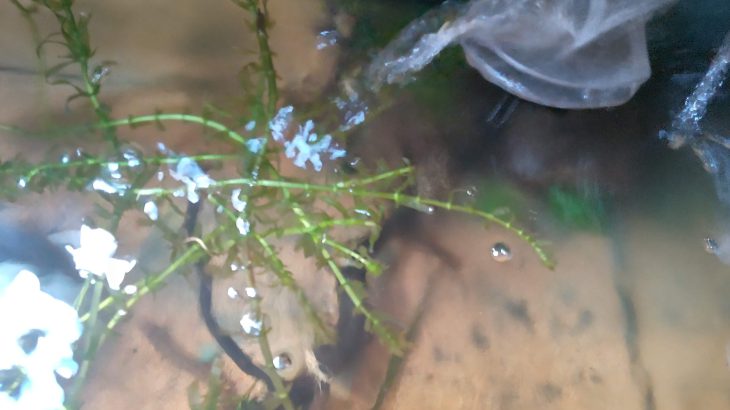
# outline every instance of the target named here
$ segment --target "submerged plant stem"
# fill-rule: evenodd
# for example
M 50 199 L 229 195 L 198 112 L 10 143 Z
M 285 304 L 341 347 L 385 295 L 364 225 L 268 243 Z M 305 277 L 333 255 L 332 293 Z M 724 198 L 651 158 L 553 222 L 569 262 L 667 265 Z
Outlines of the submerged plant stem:
M 352 302 L 354 307 L 357 312 L 363 314 L 375 333 L 377 334 L 390 350 L 397 354 L 402 353 L 403 347 L 397 336 L 381 322 L 380 318 L 376 317 L 365 305 L 364 301 L 351 285 L 350 281 L 346 278 L 326 247 L 321 245 L 318 236 L 311 232 L 308 235 L 314 243 L 322 259 L 329 268 L 335 277 L 338 283 L 344 290 Z M 300 205 L 293 201 L 288 191 L 284 189 L 284 195 L 290 203 L 292 210 L 299 220 L 303 227 L 308 229 L 314 226 Z
M 321 318 L 304 291 L 296 282 L 290 273 L 286 269 L 283 263 L 279 258 L 269 242 L 261 236 L 254 233 L 256 239 L 263 249 L 267 258 L 279 280 L 281 285 L 291 290 L 296 296 L 298 301 L 304 310 L 308 317 L 314 324 L 324 338 L 324 342 L 329 342 L 335 340 L 335 335 L 332 334 L 332 330 L 327 326 Z
M 287 410 L 295 410 L 291 401 L 287 390 L 282 379 L 276 370 L 273 364 L 273 355 L 267 337 L 268 330 L 264 320 L 264 328 L 257 338 L 264 362 L 264 370 L 270 378 L 274 387 L 274 392 L 281 405 Z M 263 321 L 263 313 L 261 309 L 259 296 L 252 299 L 255 312 L 257 317 Z M 248 269 L 248 275 L 249 281 L 252 287 L 256 288 L 255 276 L 252 269 Z
M 190 247 L 164 270 L 154 275 L 145 278 L 138 281 L 134 284 L 138 290 L 125 301 L 122 306 L 125 310 L 132 308 L 141 298 L 152 291 L 161 287 L 170 276 L 184 266 L 193 263 L 206 254 L 202 248 L 198 245 Z M 114 296 L 109 296 L 98 303 L 98 310 L 104 310 L 114 305 L 117 300 Z M 84 322 L 91 320 L 90 312 L 80 316 L 80 320 Z M 214 233 L 219 233 L 216 230 L 203 240 L 209 240 Z
M 88 282 L 94 281 L 92 297 L 90 305 L 90 312 L 87 313 L 88 319 L 85 324 L 84 340 L 81 344 L 85 350 L 81 358 L 81 362 L 71 390 L 69 401 L 71 403 L 79 403 L 79 397 L 89 371 L 90 365 L 94 357 L 100 341 L 101 335 L 96 326 L 100 309 L 99 307 L 104 286 L 104 282 L 101 278 L 97 278 Z
M 216 181 L 212 186 L 255 186 L 281 189 L 285 194 L 289 190 L 300 190 L 308 192 L 325 192 L 363 198 L 380 199 L 391 201 L 396 205 L 419 205 L 425 207 L 433 207 L 477 217 L 487 222 L 493 223 L 511 231 L 530 246 L 544 265 L 550 269 L 555 268 L 555 262 L 537 240 L 512 222 L 501 218 L 491 213 L 483 211 L 467 206 L 395 192 L 373 191 L 356 187 L 363 185 L 363 180 L 342 181 L 329 185 L 325 185 L 283 180 L 272 180 L 245 178 Z M 170 190 L 161 189 L 143 189 L 137 191 L 139 195 L 168 195 Z M 301 224 L 306 231 L 313 229 L 314 223 Z M 403 174 L 409 167 L 388 174 L 395 176 Z M 294 211 L 301 220 L 300 213 L 305 214 L 301 208 L 295 206 Z
M 131 116 L 125 119 L 110 120 L 109 122 L 97 124 L 98 127 L 113 127 L 123 125 L 131 126 L 148 123 L 157 123 L 167 121 L 176 121 L 200 124 L 206 127 L 220 132 L 224 134 L 232 140 L 240 144 L 244 144 L 246 140 L 242 135 L 232 130 L 223 124 L 219 122 L 198 115 L 175 113 L 161 113 L 157 114 L 136 116 Z
M 259 245 L 264 252 L 264 256 L 269 263 L 269 267 L 277 277 L 280 285 L 285 287 L 295 294 L 301 306 L 309 318 L 327 342 L 334 339 L 331 329 L 326 326 L 304 291 L 297 283 L 290 272 L 287 271 L 285 266 L 277 254 L 273 247 L 265 237 L 269 235 L 261 235 L 254 231 L 249 233 Z M 224 212 L 234 224 L 237 216 L 223 206 Z M 213 197 L 208 197 L 213 205 L 219 207 L 223 205 Z M 224 244 L 222 248 L 227 249 L 230 244 Z
M 70 98 L 72 99 L 78 96 L 83 96 L 89 99 L 96 115 L 105 126 L 104 137 L 112 146 L 115 151 L 119 149 L 120 143 L 115 132 L 115 126 L 109 124 L 110 120 L 108 109 L 101 103 L 98 97 L 101 78 L 92 81 L 90 69 L 90 59 L 94 53 L 89 42 L 88 24 L 90 17 L 86 15 L 76 16 L 73 10 L 73 1 L 65 1 L 55 2 L 43 1 L 44 6 L 53 13 L 58 23 L 64 40 L 63 44 L 69 52 L 68 60 L 79 65 L 82 82 L 82 90 L 75 86 L 79 94 Z

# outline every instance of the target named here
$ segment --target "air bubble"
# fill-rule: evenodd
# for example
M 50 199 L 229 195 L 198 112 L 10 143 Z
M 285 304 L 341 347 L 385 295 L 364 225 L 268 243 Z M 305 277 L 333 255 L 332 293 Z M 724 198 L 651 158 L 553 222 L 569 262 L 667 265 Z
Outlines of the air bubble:
M 120 168 L 119 163 L 115 162 L 111 162 L 107 164 L 107 168 L 112 179 L 121 179 L 122 175 L 118 168 Z
M 23 177 L 19 179 L 17 183 L 17 186 L 22 189 L 22 188 L 26 188 L 27 186 L 28 181 L 27 178 Z
M 160 142 L 158 142 L 157 145 L 157 150 L 162 154 L 168 156 L 173 156 L 174 154 L 164 143 Z
M 706 251 L 707 252 L 711 254 L 717 254 L 719 246 L 717 242 L 714 238 L 708 237 L 704 239 L 704 247 Z
M 510 261 L 512 258 L 512 254 L 510 249 L 505 243 L 499 242 L 492 246 L 491 250 L 491 254 L 494 260 L 501 263 Z
M 94 84 L 99 84 L 103 78 L 107 76 L 108 75 L 110 71 L 110 67 L 106 65 L 102 65 L 104 66 L 98 66 L 93 70 L 91 78 L 91 82 Z
M 121 196 L 130 188 L 129 185 L 115 181 L 111 182 L 106 181 L 100 178 L 97 178 L 92 182 L 91 187 L 94 190 L 102 192 L 109 194 L 117 194 Z
M 325 30 L 320 32 L 317 38 L 317 42 L 316 49 L 321 50 L 332 46 L 336 44 L 339 37 L 337 31 L 333 30 Z
M 138 154 L 135 150 L 131 148 L 128 148 L 123 151 L 122 155 L 125 159 L 127 161 L 127 165 L 132 168 L 140 165 L 141 161 Z
M 354 212 L 361 215 L 366 217 L 370 217 L 372 216 L 369 210 L 365 209 L 358 209 L 360 208 L 354 210 Z
M 123 293 L 128 294 L 126 295 L 131 295 L 136 293 L 138 289 L 137 286 L 133 285 L 126 285 L 123 289 Z
M 292 365 L 292 361 L 289 355 L 285 353 L 283 353 L 273 358 L 272 362 L 274 367 L 277 371 L 281 371 L 286 369 L 290 367 Z
M 478 192 L 476 187 L 472 186 L 457 189 L 451 192 L 449 198 L 449 203 L 455 204 L 467 205 L 473 203 L 475 200 Z
M 418 202 L 419 201 L 408 201 L 403 204 L 403 205 L 416 210 L 430 215 L 434 213 L 436 209 L 432 206 Z

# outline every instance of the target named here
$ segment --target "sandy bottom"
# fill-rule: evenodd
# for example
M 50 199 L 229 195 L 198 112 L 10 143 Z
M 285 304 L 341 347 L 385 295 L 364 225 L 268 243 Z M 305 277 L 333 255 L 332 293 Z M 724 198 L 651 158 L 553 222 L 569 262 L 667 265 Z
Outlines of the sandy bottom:
M 695 245 L 696 252 L 679 238 L 669 237 L 662 227 L 646 223 L 631 224 L 626 245 L 633 251 L 624 262 L 617 261 L 615 242 L 604 237 L 575 233 L 552 244 L 558 265 L 553 272 L 542 267 L 530 249 L 509 234 L 496 229 L 485 230 L 465 221 L 436 222 L 435 226 L 444 247 L 457 256 L 461 266 L 454 270 L 440 265 L 427 253 L 413 252 L 395 275 L 391 288 L 381 298 L 387 310 L 406 323 L 412 323 L 417 311 L 424 309 L 413 335 L 411 350 L 406 354 L 397 377 L 388 389 L 381 408 L 392 409 L 689 409 L 698 408 L 721 409 L 730 407 L 729 376 L 725 347 L 730 339 L 726 297 L 730 279 L 725 268 Z M 351 383 L 353 408 L 373 408 L 387 370 L 386 351 L 372 345 Z M 488 251 L 495 242 L 503 242 L 513 250 L 511 262 L 495 263 Z M 343 408 L 341 402 L 329 408 Z
M 725 350 L 730 339 L 729 308 L 725 298 L 730 282 L 727 271 L 705 252 L 686 252 L 687 246 L 650 223 L 635 223 L 627 235 L 626 246 L 642 250 L 618 261 L 615 241 L 597 235 L 572 234 L 551 245 L 559 265 L 552 272 L 541 265 L 532 250 L 511 234 L 496 228 L 486 229 L 462 218 L 435 218 L 426 221 L 427 230 L 438 239 L 438 245 L 455 257 L 458 267 L 439 258 L 421 244 L 395 244 L 389 252 L 393 270 L 372 286 L 372 302 L 393 319 L 393 323 L 410 331 L 411 345 L 386 390 L 382 390 L 391 356 L 378 342 L 370 342 L 351 371 L 335 381 L 326 409 L 370 409 L 377 402 L 384 409 L 730 409 L 729 374 Z M 89 382 L 86 408 L 186 408 L 186 390 L 192 383 L 206 381 L 210 367 L 197 360 L 213 344 L 197 314 L 195 284 L 179 276 L 166 288 L 141 303 L 115 337 L 102 350 Z M 497 241 L 505 244 L 512 250 L 512 261 L 497 263 L 488 252 Z M 242 388 L 252 383 L 228 363 L 224 374 L 230 385 Z

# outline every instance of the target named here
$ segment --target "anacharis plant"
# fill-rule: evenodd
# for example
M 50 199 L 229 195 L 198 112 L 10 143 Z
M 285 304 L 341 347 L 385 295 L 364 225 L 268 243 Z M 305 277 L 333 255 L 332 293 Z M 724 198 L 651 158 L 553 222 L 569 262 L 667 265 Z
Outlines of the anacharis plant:
M 278 165 L 282 154 L 299 167 L 316 171 L 348 159 L 341 145 L 349 130 L 333 135 L 316 131 L 314 121 L 295 117 L 294 109 L 280 99 L 268 36 L 271 22 L 266 0 L 231 0 L 243 11 L 242 20 L 248 22 L 258 45 L 258 59 L 243 69 L 242 91 L 248 105 L 245 113 L 226 113 L 214 110 L 199 114 L 161 111 L 123 118 L 113 118 L 101 95 L 103 80 L 108 73 L 109 62 L 96 62 L 89 29 L 90 15 L 76 11 L 73 0 L 11 0 L 32 27 L 39 13 L 49 13 L 55 18 L 58 32 L 38 42 L 38 53 L 47 81 L 73 88 L 68 103 L 86 99 L 96 119 L 87 123 L 56 128 L 45 133 L 82 135 L 92 148 L 75 148 L 58 160 L 34 164 L 19 158 L 0 163 L 0 197 L 10 202 L 30 192 L 42 192 L 61 188 L 89 193 L 99 204 L 94 220 L 112 237 L 110 259 L 117 245 L 113 237 L 125 213 L 142 208 L 149 218 L 148 223 L 159 229 L 175 251 L 167 268 L 147 275 L 135 283 L 124 283 L 119 264 L 131 268 L 131 261 L 107 259 L 108 283 L 87 274 L 74 305 L 84 332 L 73 345 L 78 367 L 65 397 L 65 407 L 77 408 L 80 393 L 98 349 L 140 299 L 163 286 L 170 277 L 188 266 L 197 270 L 201 279 L 201 305 L 208 327 L 225 352 L 245 371 L 266 383 L 271 393 L 267 403 L 274 407 L 293 408 L 286 384 L 277 373 L 267 338 L 267 325 L 258 303 L 248 326 L 250 336 L 257 338 L 265 365 L 258 367 L 222 334 L 205 301 L 205 286 L 212 278 L 205 268 L 211 257 L 223 257 L 227 262 L 253 268 L 239 272 L 256 281 L 253 272 L 273 275 L 278 284 L 295 292 L 302 308 L 325 339 L 334 333 L 318 314 L 278 253 L 277 241 L 293 237 L 311 258 L 329 271 L 355 311 L 365 319 L 366 327 L 396 355 L 406 348 L 403 335 L 387 323 L 382 316 L 368 306 L 364 284 L 343 273 L 344 264 L 355 266 L 374 276 L 382 273 L 381 265 L 370 252 L 389 210 L 403 206 L 430 213 L 439 210 L 460 213 L 486 224 L 494 224 L 510 230 L 532 247 L 542 262 L 551 268 L 552 262 L 537 240 L 511 221 L 455 201 L 421 197 L 410 193 L 416 171 L 411 165 L 371 173 L 361 170 L 354 174 L 336 173 L 315 180 L 281 176 Z M 229 143 L 226 152 L 176 153 L 161 145 L 156 152 L 143 152 L 119 136 L 118 128 L 152 125 L 162 129 L 170 123 L 193 124 Z M 202 205 L 217 210 L 215 227 L 207 227 L 197 222 L 197 211 Z M 60 47 L 66 52 L 60 64 L 48 67 L 43 57 L 46 46 Z M 238 175 L 231 178 L 213 178 L 203 171 L 222 166 L 236 167 Z M 361 229 L 366 239 L 340 240 L 331 232 L 344 228 Z M 212 381 L 206 398 L 199 408 L 212 408 L 220 396 L 220 385 Z M 26 136 L 34 132 L 8 124 L 0 124 L 1 131 Z M 23 381 L 21 373 L 13 383 L 2 382 L 3 394 L 13 400 L 10 393 Z M 170 225 L 170 214 L 184 220 L 184 229 Z M 156 176 L 171 175 L 174 186 L 163 186 Z M 62 75 L 73 68 L 76 76 Z

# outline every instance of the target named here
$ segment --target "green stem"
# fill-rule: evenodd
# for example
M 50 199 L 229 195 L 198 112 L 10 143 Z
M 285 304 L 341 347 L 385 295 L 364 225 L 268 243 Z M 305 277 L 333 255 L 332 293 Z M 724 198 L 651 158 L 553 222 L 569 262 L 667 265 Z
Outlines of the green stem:
M 295 294 L 300 305 L 304 310 L 305 313 L 314 324 L 324 339 L 323 342 L 332 342 L 335 338 L 331 330 L 323 321 L 303 290 L 296 282 L 290 273 L 286 270 L 285 266 L 272 247 L 264 238 L 259 235 L 254 234 L 256 239 L 263 249 L 271 267 L 277 276 L 281 285 L 289 289 Z
M 130 161 L 112 161 L 100 158 L 87 158 L 80 160 L 69 161 L 64 163 L 46 163 L 34 166 L 23 173 L 27 183 L 30 183 L 32 179 L 41 173 L 63 169 L 69 169 L 86 166 L 98 166 L 102 167 L 113 164 L 123 167 L 133 168 L 137 166 L 141 163 L 147 165 L 174 164 L 179 162 L 179 158 L 155 157 L 148 157 Z M 209 161 L 220 161 L 240 158 L 239 154 L 206 154 L 204 155 L 193 155 L 187 157 L 200 162 Z M 12 170 L 12 168 L 7 171 L 4 170 L 0 172 L 7 172 Z
M 177 113 L 157 113 L 148 115 L 132 116 L 121 119 L 111 119 L 97 123 L 58 129 L 51 135 L 61 135 L 70 134 L 97 129 L 114 128 L 120 126 L 128 126 L 132 127 L 138 125 L 152 123 L 159 123 L 169 121 L 175 121 L 198 124 L 222 133 L 239 144 L 243 144 L 248 139 L 219 122 L 198 115 Z M 23 128 L 6 124 L 0 124 L 0 130 L 6 131 L 22 135 L 36 135 L 43 136 L 47 135 L 46 133 L 40 134 L 32 132 Z
M 108 111 L 102 104 L 98 98 L 99 86 L 92 78 L 89 68 L 90 64 L 90 59 L 93 54 L 89 41 L 88 24 L 89 16 L 83 16 L 79 20 L 72 9 L 74 1 L 69 0 L 56 2 L 44 1 L 43 5 L 53 13 L 60 27 L 61 34 L 65 41 L 64 45 L 69 52 L 68 58 L 79 65 L 82 82 L 83 91 L 82 95 L 88 98 L 97 116 L 103 125 L 109 124 L 110 119 Z M 116 152 L 120 144 L 115 132 L 114 126 L 105 126 L 104 136 Z
M 228 186 L 235 185 L 267 187 L 281 189 L 285 192 L 291 189 L 301 190 L 309 192 L 325 192 L 337 194 L 346 194 L 355 197 L 382 199 L 390 201 L 397 205 L 401 205 L 423 209 L 437 208 L 473 216 L 495 224 L 511 231 L 528 244 L 547 268 L 553 269 L 555 265 L 552 259 L 537 241 L 523 229 L 517 226 L 513 222 L 502 219 L 494 214 L 469 207 L 448 202 L 414 196 L 396 192 L 388 192 L 374 191 L 352 188 L 360 184 L 344 181 L 338 182 L 330 185 L 326 185 L 280 180 L 269 180 L 246 178 L 239 178 L 216 182 L 213 186 Z M 169 191 L 164 189 L 145 189 L 137 191 L 139 194 L 152 195 L 165 195 Z M 314 223 L 303 226 L 307 229 L 314 229 Z
M 91 278 L 87 277 L 81 289 L 74 302 L 73 306 L 76 311 L 80 311 L 80 309 L 87 294 L 90 286 Z
M 280 285 L 285 287 L 295 294 L 300 304 L 309 318 L 310 318 L 326 341 L 335 340 L 331 330 L 326 326 L 304 291 L 296 282 L 290 272 L 287 271 L 285 265 L 278 257 L 272 246 L 263 236 L 253 231 L 249 234 L 253 237 L 263 250 L 266 258 L 269 262 L 269 266 L 279 281 Z M 224 212 L 229 219 L 235 223 L 237 216 L 227 208 L 223 207 Z M 214 206 L 219 207 L 224 205 L 211 195 L 208 199 Z M 223 245 L 226 249 L 226 244 Z
M 85 324 L 85 333 L 83 341 L 81 345 L 85 349 L 81 359 L 81 363 L 72 387 L 69 402 L 72 403 L 79 403 L 79 396 L 89 371 L 91 361 L 95 355 L 99 340 L 99 334 L 96 325 L 98 319 L 99 307 L 102 294 L 104 287 L 104 282 L 102 278 L 95 278 L 90 308 L 90 312 L 87 312 L 88 320 Z
M 249 11 L 255 20 L 255 29 L 259 50 L 261 68 L 264 74 L 265 80 L 263 84 L 266 88 L 267 99 L 266 112 L 266 117 L 271 118 L 275 110 L 278 99 L 278 89 L 276 79 L 276 74 L 273 62 L 273 56 L 268 41 L 268 26 L 270 22 L 268 18 L 269 13 L 266 0 L 261 1 L 263 6 L 259 7 L 259 0 L 232 0 L 232 2 L 240 7 Z
M 294 410 L 294 407 L 289 397 L 289 395 L 284 383 L 273 364 L 273 355 L 267 337 L 268 330 L 264 320 L 264 328 L 257 338 L 264 362 L 264 370 L 270 378 L 274 386 L 275 392 L 277 398 L 286 410 Z M 253 299 L 253 306 L 255 311 L 256 317 L 263 321 L 263 315 L 261 309 L 259 296 Z M 256 289 L 256 285 L 255 276 L 252 269 L 248 269 L 249 283 Z
M 320 242 L 315 234 L 310 231 L 309 236 L 314 243 L 322 259 L 334 275 L 337 281 L 351 300 L 356 311 L 364 315 L 373 330 L 392 351 L 398 353 L 402 352 L 402 347 L 400 342 L 396 336 L 365 306 L 364 301 L 345 276 L 325 246 L 316 246 Z M 298 218 L 301 224 L 306 228 L 310 228 L 314 225 L 309 219 L 304 211 L 291 197 L 288 190 L 283 190 L 285 197 L 289 202 L 293 212 Z
M 199 124 L 203 126 L 220 132 L 224 134 L 234 141 L 240 144 L 245 144 L 246 140 L 242 135 L 232 130 L 223 124 L 219 122 L 203 117 L 197 115 L 176 113 L 165 114 L 163 113 L 137 116 L 131 116 L 125 119 L 121 119 L 111 120 L 105 123 L 96 124 L 96 126 L 101 128 L 108 127 L 114 127 L 122 125 L 132 126 L 140 124 L 151 123 L 157 123 L 167 121 L 178 121 Z
M 302 227 L 282 228 L 273 228 L 261 234 L 262 237 L 279 236 L 284 237 L 305 234 L 316 231 L 319 231 L 337 226 L 361 226 L 373 229 L 378 226 L 375 222 L 358 218 L 347 218 L 341 219 L 324 220 L 309 228 Z
M 368 272 L 375 275 L 379 275 L 382 271 L 382 267 L 378 263 L 371 259 L 363 256 L 357 252 L 338 242 L 328 238 L 324 240 L 324 244 L 325 244 L 340 252 L 351 259 L 359 263 L 365 267 Z
M 264 8 L 259 8 L 257 0 L 246 0 L 248 3 L 241 3 L 241 0 L 231 0 L 240 7 L 249 10 L 255 20 L 256 32 L 259 50 L 259 59 L 264 75 L 263 81 L 260 81 L 259 88 L 264 87 L 267 91 L 267 104 L 262 114 L 264 116 L 258 120 L 263 120 L 268 130 L 268 123 L 274 115 L 278 98 L 278 89 L 272 55 L 268 42 L 267 24 L 269 23 L 268 14 L 268 10 L 266 6 L 266 2 L 263 3 Z M 267 132 L 264 138 L 263 146 L 256 153 L 248 172 L 254 179 L 258 178 L 267 153 L 269 140 Z M 242 201 L 247 204 L 250 200 L 251 188 L 246 188 L 243 192 L 243 196 Z M 241 213 L 243 218 L 248 218 L 249 210 L 247 206 Z M 264 93 L 262 89 L 259 92 L 259 98 L 264 99 Z
M 206 253 L 198 246 L 191 246 L 164 270 L 152 276 L 140 280 L 135 283 L 137 287 L 137 291 L 126 300 L 122 306 L 122 310 L 130 310 L 142 297 L 163 285 L 167 278 L 182 267 L 188 264 L 193 263 Z M 108 308 L 114 304 L 118 299 L 111 295 L 98 303 L 98 308 L 100 311 Z M 88 313 L 81 316 L 80 319 L 83 323 L 91 320 L 91 315 Z M 205 239 L 208 240 L 210 236 Z

